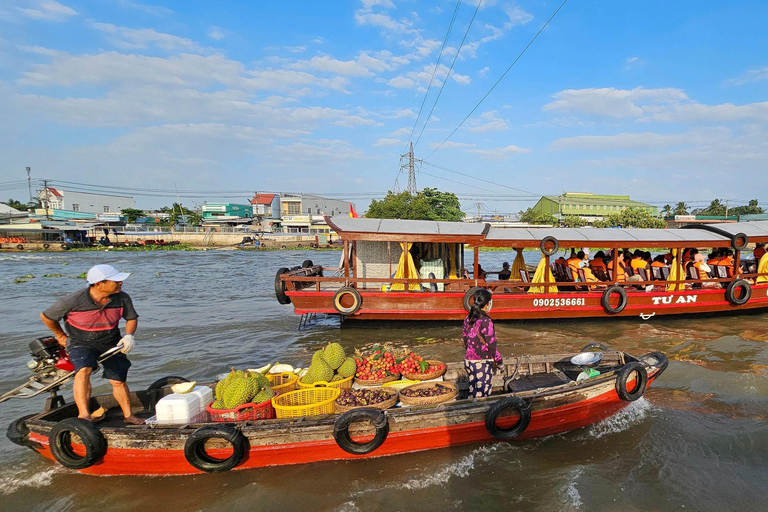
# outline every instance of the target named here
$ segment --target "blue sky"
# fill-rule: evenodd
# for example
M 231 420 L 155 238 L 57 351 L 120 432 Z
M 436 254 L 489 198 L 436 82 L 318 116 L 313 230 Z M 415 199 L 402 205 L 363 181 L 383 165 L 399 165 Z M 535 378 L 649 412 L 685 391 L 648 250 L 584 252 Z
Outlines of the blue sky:
M 461 1 L 436 72 L 435 66 L 457 3 L 453 0 L 414 1 L 374 0 L 324 2 L 143 2 L 127 0 L 22 0 L 0 2 L 0 196 L 26 199 L 26 187 L 9 182 L 26 178 L 25 167 L 30 165 L 35 179 L 141 189 L 135 196 L 139 207 L 157 207 L 175 200 L 175 188 L 187 206 L 220 199 L 241 203 L 256 190 L 315 193 L 353 200 L 360 210 L 398 184 L 405 189 L 408 175 L 397 175 L 408 141 L 417 141 L 415 156 L 423 160 L 416 183 L 458 193 L 467 212 L 479 201 L 484 211 L 514 212 L 533 205 L 539 195 L 575 191 L 626 195 L 660 205 L 684 200 L 696 208 L 718 197 L 738 206 L 754 198 L 768 204 L 765 170 L 768 163 L 768 2 L 677 1 L 611 2 L 592 0 L 569 0 L 508 74 L 469 118 L 452 134 L 562 3 L 558 0 L 483 1 L 471 25 L 477 2 Z M 445 83 L 431 117 L 430 109 Z

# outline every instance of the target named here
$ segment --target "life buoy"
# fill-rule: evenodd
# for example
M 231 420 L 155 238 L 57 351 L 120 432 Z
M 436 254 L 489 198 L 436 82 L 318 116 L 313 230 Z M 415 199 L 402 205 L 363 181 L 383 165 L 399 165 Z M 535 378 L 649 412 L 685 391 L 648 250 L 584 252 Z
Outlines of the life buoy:
M 625 401 L 634 401 L 642 397 L 647 386 L 648 380 L 647 371 L 641 362 L 633 361 L 624 365 L 618 372 L 615 386 L 618 396 Z M 630 393 L 627 389 L 627 382 L 629 378 L 633 373 L 637 374 L 635 387 Z
M 518 397 L 504 397 L 494 403 L 488 410 L 486 414 L 485 421 L 486 428 L 493 437 L 500 440 L 511 440 L 516 438 L 526 430 L 531 420 L 531 414 L 530 405 Z M 512 408 L 519 414 L 519 421 L 511 427 L 507 428 L 502 428 L 497 425 L 497 419 L 504 410 Z
M 335 309 L 342 315 L 351 315 L 358 311 L 362 305 L 362 298 L 357 290 L 351 287 L 347 287 L 345 286 L 336 291 L 333 297 L 333 304 Z
M 609 286 L 603 293 L 601 300 L 601 304 L 607 314 L 617 314 L 624 310 L 628 302 L 628 298 L 625 290 L 619 286 Z M 618 306 L 613 306 L 610 301 L 612 294 L 618 294 L 620 298 Z
M 472 287 L 466 291 L 463 299 L 463 303 L 464 309 L 468 312 L 470 311 L 472 304 L 473 306 L 474 300 L 473 302 L 474 295 L 477 291 L 483 289 L 479 287 Z
M 550 256 L 554 254 L 558 251 L 559 247 L 559 241 L 553 236 L 547 236 L 541 240 L 540 245 L 541 252 L 546 256 Z M 547 245 L 552 243 L 552 248 L 548 250 Z
M 305 261 L 301 264 L 302 268 L 308 268 L 314 266 L 312 260 L 308 259 L 307 260 L 303 260 Z
M 45 243 L 43 245 L 44 250 L 45 249 L 49 249 L 50 245 L 51 244 Z
M 738 251 L 745 250 L 749 243 L 749 237 L 745 233 L 739 232 L 731 236 L 731 244 L 733 249 Z
M 15 444 L 22 446 L 33 448 L 39 444 L 29 440 L 29 429 L 26 424 L 26 420 L 36 415 L 37 414 L 29 414 L 10 423 L 7 430 L 6 435 L 9 440 Z
M 283 274 L 289 272 L 288 268 L 283 267 L 278 270 L 275 277 L 275 289 L 276 297 L 279 303 L 285 305 L 292 303 L 290 299 L 286 294 L 286 283 L 279 277 Z
M 107 446 L 105 438 L 92 422 L 78 418 L 67 418 L 53 425 L 49 435 L 49 446 L 52 454 L 57 461 L 65 467 L 78 470 L 88 468 L 100 460 L 106 452 Z M 79 437 L 86 453 L 82 456 L 75 452 L 72 446 L 72 435 Z
M 363 455 L 373 452 L 381 446 L 387 437 L 389 432 L 389 425 L 387 416 L 383 411 L 370 408 L 361 408 L 352 410 L 344 413 L 337 419 L 334 425 L 333 435 L 336 442 L 340 448 L 349 453 L 357 455 Z M 360 443 L 353 440 L 349 433 L 349 428 L 352 423 L 362 420 L 369 420 L 372 424 L 376 431 L 374 438 L 365 443 Z
M 228 471 L 232 469 L 242 462 L 246 454 L 248 442 L 244 435 L 238 430 L 230 426 L 220 426 L 206 426 L 199 428 L 192 433 L 185 443 L 184 450 L 185 459 L 196 469 L 209 473 L 218 473 Z M 232 448 L 232 454 L 225 459 L 213 457 L 205 451 L 205 443 L 212 439 L 220 439 L 230 444 Z
M 662 353 L 657 351 L 653 351 L 640 357 L 639 360 L 647 366 L 651 366 L 659 368 L 659 371 L 657 375 L 659 375 L 665 371 L 668 366 L 669 361 L 666 355 Z
M 582 347 L 580 352 L 589 352 L 600 351 L 604 352 L 608 350 L 608 348 L 603 344 L 595 342 L 587 344 L 583 347 Z
M 728 302 L 733 305 L 738 306 L 746 304 L 750 300 L 752 292 L 750 283 L 742 279 L 737 279 L 728 284 L 725 291 L 725 297 Z M 743 292 L 738 293 L 739 290 L 743 290 Z

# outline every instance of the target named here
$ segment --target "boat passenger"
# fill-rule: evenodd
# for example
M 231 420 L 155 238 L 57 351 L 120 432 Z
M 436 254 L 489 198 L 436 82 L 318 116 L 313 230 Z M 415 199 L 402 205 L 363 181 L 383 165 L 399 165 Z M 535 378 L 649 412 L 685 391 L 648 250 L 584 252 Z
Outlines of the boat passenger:
M 699 279 L 703 281 L 701 284 L 702 288 L 720 288 L 720 283 L 712 281 L 709 277 L 709 273 L 713 269 L 705 262 L 703 254 L 695 254 L 693 266 L 698 270 Z
M 644 269 L 647 267 L 647 263 L 644 258 L 645 253 L 638 249 L 634 253 L 630 262 L 633 270 L 640 269 L 640 268 Z
M 754 255 L 755 262 L 759 262 L 762 257 L 766 252 L 764 243 L 757 243 L 753 252 L 753 257 Z
M 651 264 L 651 267 L 663 267 L 667 266 L 666 261 L 666 256 L 664 255 L 657 255 L 654 259 Z
M 498 273 L 498 276 L 499 280 L 509 280 L 511 275 L 511 273 L 510 266 L 508 262 L 504 262 L 502 266 L 502 270 Z
M 596 268 L 600 268 L 604 270 L 606 269 L 605 259 L 605 255 L 603 251 L 599 251 L 595 254 L 595 258 L 590 261 L 589 265 L 593 270 Z
M 715 262 L 714 266 L 721 266 L 726 267 L 728 277 L 733 277 L 734 259 L 734 253 L 732 249 L 727 249 L 722 252 L 721 257 Z M 739 268 L 737 273 L 741 273 L 741 269 Z M 710 264 L 709 262 L 706 263 Z
M 474 301 L 467 316 L 464 321 L 462 338 L 465 346 L 465 368 L 469 381 L 469 398 L 476 398 L 490 396 L 493 374 L 503 362 L 502 357 L 497 348 L 497 340 L 494 325 L 488 314 L 492 307 L 492 293 L 484 288 L 475 292 Z
M 669 252 L 663 255 L 664 259 L 664 263 L 665 262 L 667 266 L 671 266 L 672 262 L 673 262 L 674 258 L 671 252 Z
M 607 269 L 613 271 L 615 278 L 617 282 L 622 282 L 626 281 L 626 274 L 624 265 L 625 257 L 624 252 L 618 251 L 616 260 L 611 260 L 607 265 Z
M 97 359 L 108 350 L 114 347 L 121 347 L 121 352 L 101 362 L 104 378 L 108 379 L 112 386 L 113 394 L 123 413 L 125 424 L 144 424 L 143 420 L 134 416 L 131 409 L 130 392 L 126 382 L 127 373 L 131 363 L 125 355 L 131 351 L 135 345 L 134 334 L 136 330 L 138 317 L 129 295 L 122 291 L 122 283 L 132 274 L 121 272 L 109 265 L 93 266 L 86 275 L 89 287 L 61 298 L 40 315 L 41 320 L 54 334 L 60 346 L 65 347 L 76 372 L 73 388 L 79 418 L 89 421 L 93 420 L 89 407 L 91 395 L 90 375 L 98 366 Z M 120 336 L 119 322 L 121 318 L 126 320 L 124 336 Z M 65 322 L 66 332 L 60 324 L 62 318 Z
M 582 264 L 585 259 L 585 254 L 583 251 L 579 251 L 566 261 L 567 266 L 571 269 L 575 277 L 580 267 L 584 266 Z

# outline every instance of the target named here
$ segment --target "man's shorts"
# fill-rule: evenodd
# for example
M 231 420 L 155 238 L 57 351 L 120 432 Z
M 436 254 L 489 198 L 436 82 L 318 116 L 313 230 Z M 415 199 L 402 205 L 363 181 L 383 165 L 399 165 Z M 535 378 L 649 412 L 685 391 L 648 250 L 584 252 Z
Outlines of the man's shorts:
M 103 369 L 102 374 L 105 379 L 113 380 L 125 383 L 131 363 L 124 354 L 119 353 L 112 356 L 101 363 Z M 91 368 L 95 370 L 98 366 L 97 360 L 103 353 L 93 348 L 87 347 L 74 347 L 67 350 L 71 361 L 74 366 L 76 372 L 83 368 Z

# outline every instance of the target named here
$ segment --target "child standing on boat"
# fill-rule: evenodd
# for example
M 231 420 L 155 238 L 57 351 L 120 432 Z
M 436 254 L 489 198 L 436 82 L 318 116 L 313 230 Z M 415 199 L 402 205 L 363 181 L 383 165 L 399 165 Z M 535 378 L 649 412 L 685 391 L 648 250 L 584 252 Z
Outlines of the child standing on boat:
M 494 325 L 488 314 L 492 307 L 492 293 L 485 289 L 480 289 L 474 293 L 474 302 L 466 319 L 463 326 L 463 339 L 465 347 L 465 367 L 469 380 L 469 397 L 476 398 L 489 396 L 491 392 L 491 380 L 493 372 L 502 362 L 502 357 L 497 348 L 497 342 Z

